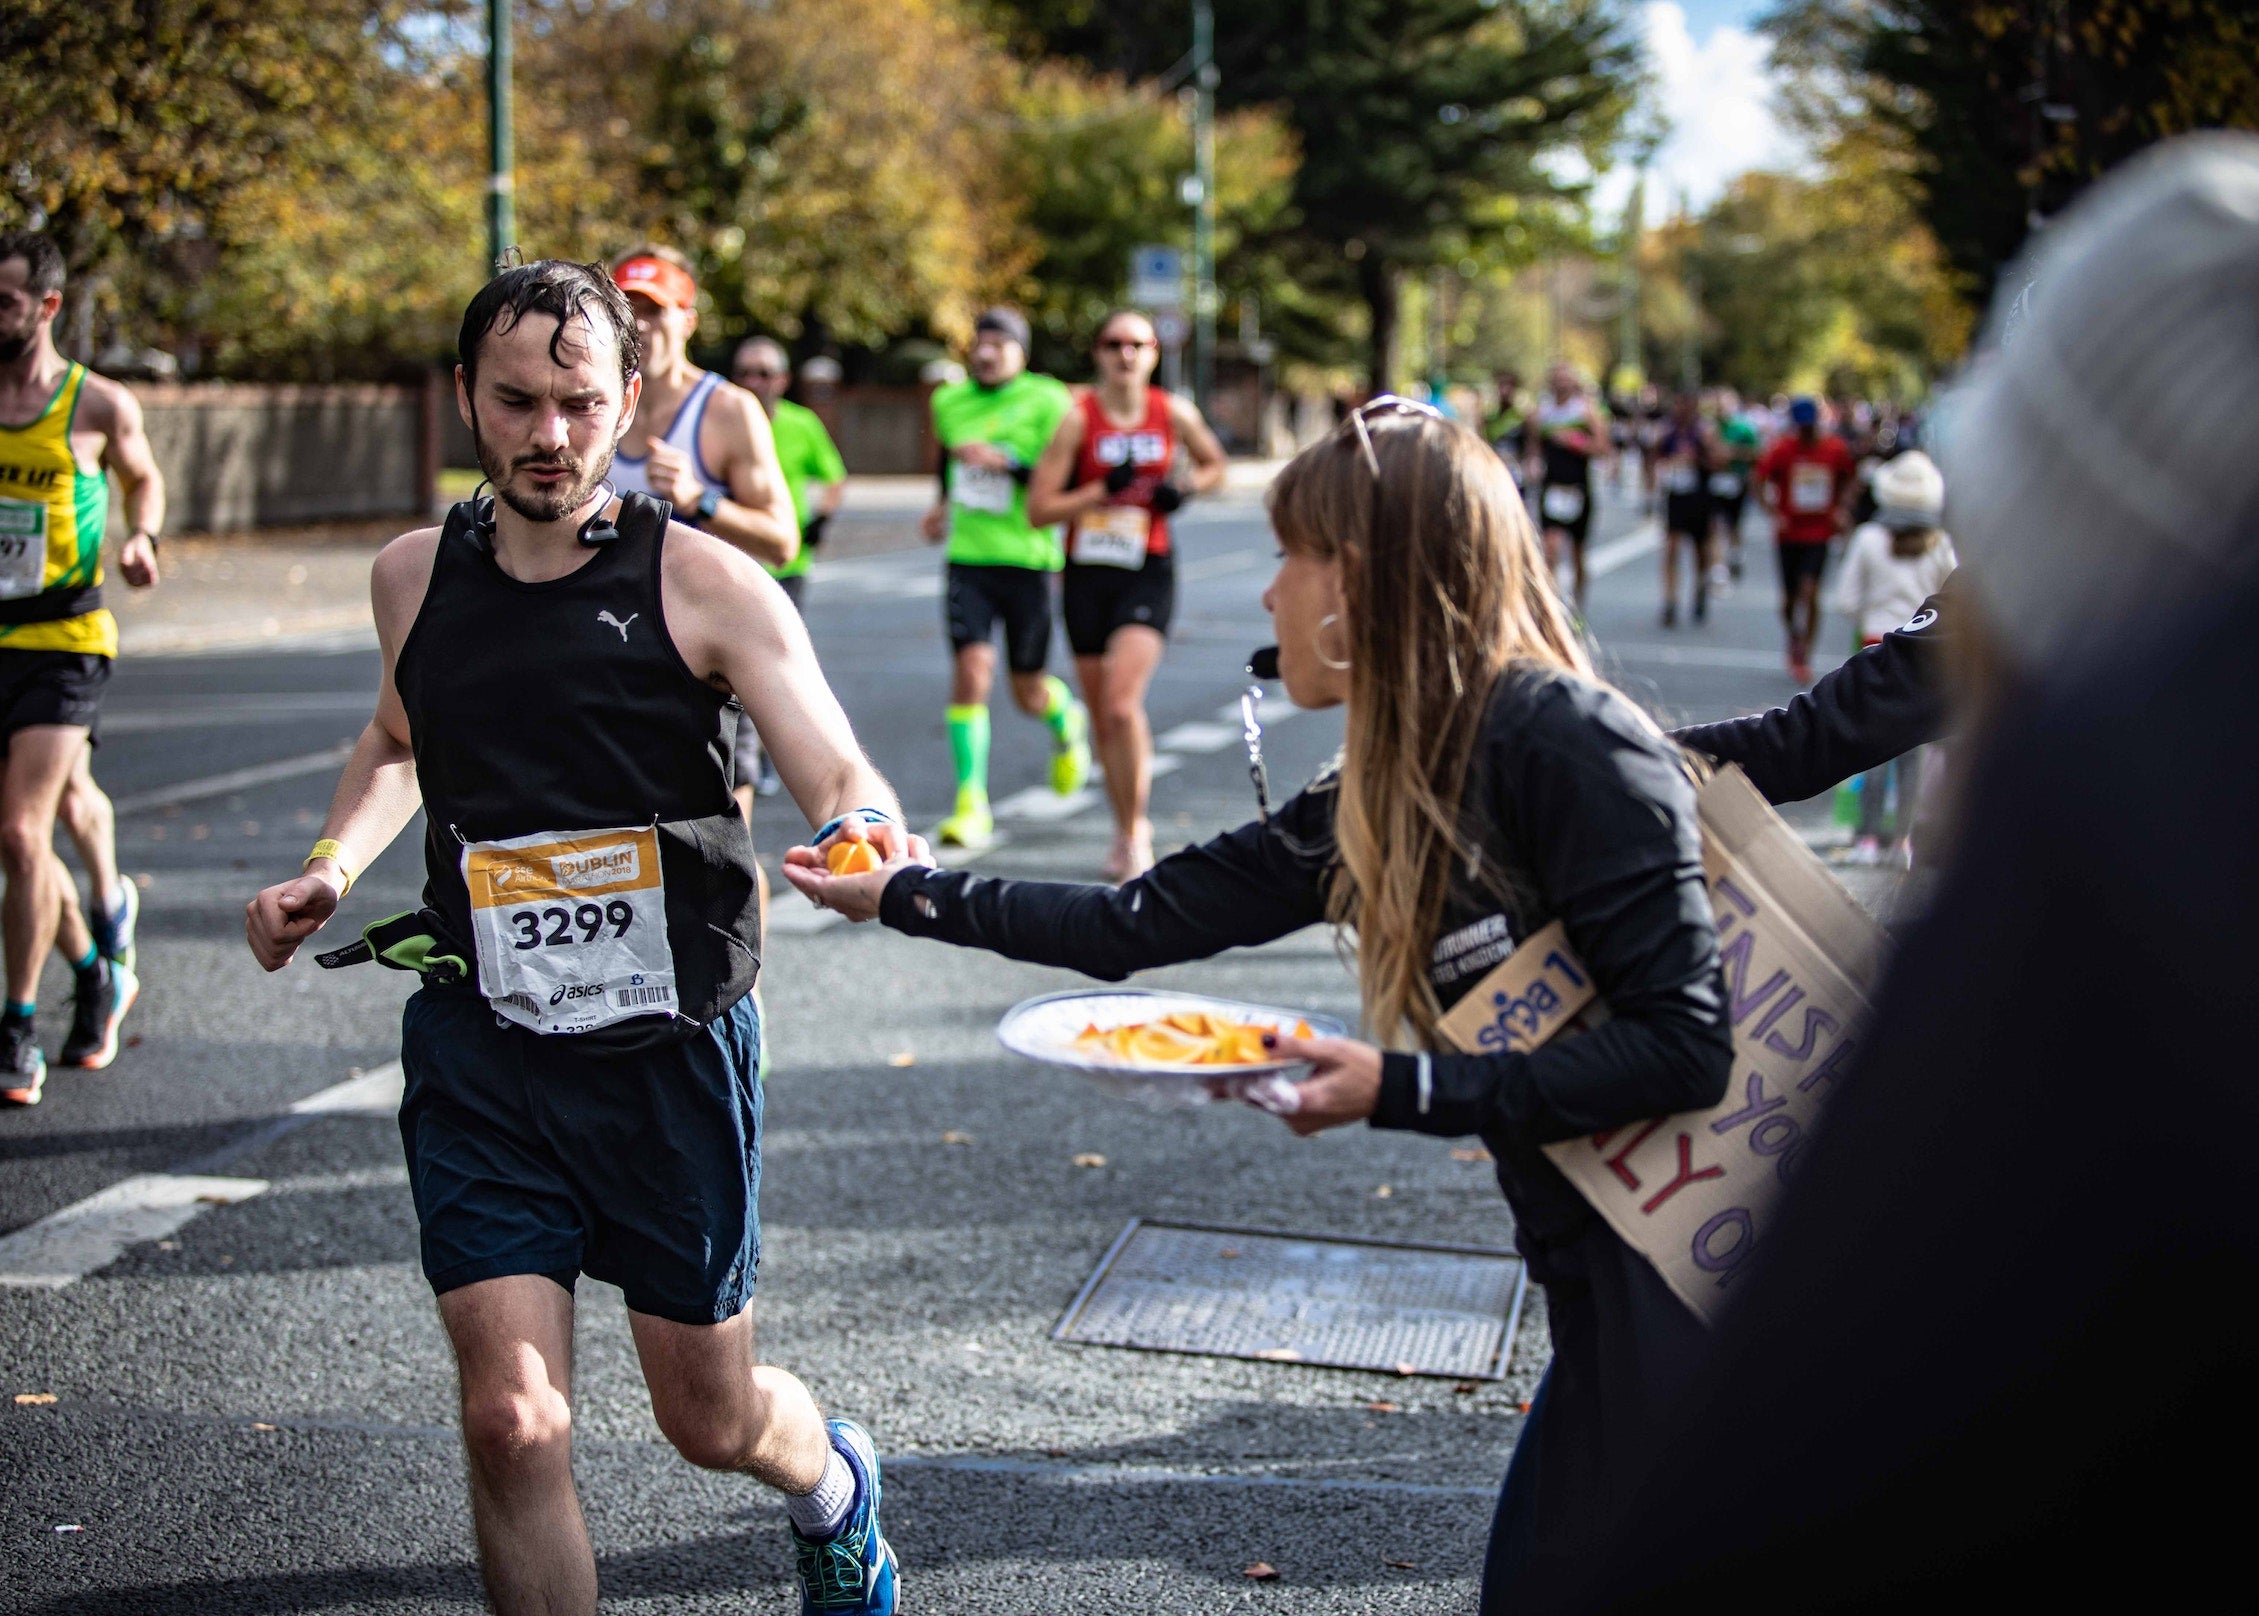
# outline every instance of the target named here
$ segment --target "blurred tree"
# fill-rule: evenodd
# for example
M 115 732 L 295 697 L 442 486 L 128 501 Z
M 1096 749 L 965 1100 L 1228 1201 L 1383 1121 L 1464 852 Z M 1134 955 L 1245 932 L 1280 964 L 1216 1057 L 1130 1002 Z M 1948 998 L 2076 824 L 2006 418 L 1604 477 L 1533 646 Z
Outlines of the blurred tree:
M 216 233 L 223 212 L 324 138 L 367 117 L 393 74 L 390 64 L 413 52 L 400 0 L 8 0 L 0 21 L 0 221 L 46 228 L 59 240 L 78 286 L 65 331 L 77 347 L 91 345 L 97 320 L 131 304 L 144 312 L 211 267 L 228 243 Z M 424 5 L 421 14 L 442 15 L 445 5 Z
M 1367 376 L 1376 389 L 1398 377 L 1402 287 L 1407 273 L 1528 247 L 1532 215 L 1567 208 L 1579 194 L 1556 157 L 1579 148 L 1594 157 L 1606 147 L 1637 86 L 1638 51 L 1609 0 L 1218 0 L 1216 33 L 1221 105 L 1278 107 L 1295 133 L 1302 157 L 1294 192 L 1299 234 L 1363 302 Z M 1155 0 L 990 0 L 1029 39 L 1127 72 L 1157 76 L 1178 60 L 1189 41 L 1185 6 Z
M 615 204 L 553 220 L 579 252 L 613 252 L 648 234 L 688 252 L 713 305 L 705 340 L 722 341 L 754 329 L 867 343 L 920 326 L 963 336 L 980 304 L 1012 286 L 1033 255 L 1003 160 L 1014 65 L 950 0 L 780 0 L 754 7 L 723 0 L 652 0 L 592 8 L 571 0 L 546 0 L 543 25 L 520 51 L 527 72 L 591 88 L 562 105 L 570 116 L 559 137 L 585 136 Z
M 1026 200 L 1025 224 L 1039 254 L 1025 270 L 1018 294 L 1032 318 L 1044 364 L 1079 374 L 1098 323 L 1123 298 L 1131 249 L 1142 244 L 1190 246 L 1190 211 L 1178 198 L 1179 179 L 1191 168 L 1191 131 L 1179 100 L 1059 61 L 1032 67 L 1015 99 L 1007 159 L 1010 187 Z M 1290 214 L 1296 156 L 1292 133 L 1267 109 L 1245 109 L 1220 118 L 1217 134 L 1218 278 L 1227 299 L 1248 291 L 1267 298 L 1277 281 L 1271 252 Z
M 1692 321 L 1704 379 L 1763 393 L 1785 388 L 1914 397 L 1961 356 L 1972 320 L 1935 240 L 1916 215 L 1905 185 L 1884 151 L 1847 139 L 1825 154 L 1818 176 L 1758 172 L 1742 176 L 1699 218 L 1678 218 L 1647 234 L 1642 265 L 1644 333 L 1662 379 L 1677 381 L 1677 356 Z
M 1970 299 L 1981 302 L 2034 225 L 2060 209 L 2082 186 L 2142 147 L 2175 134 L 2210 127 L 2259 128 L 2259 11 L 2247 0 L 1841 0 L 1781 0 L 1765 22 L 1790 82 L 1789 106 L 1825 142 L 1853 132 L 1904 155 L 1920 211 Z

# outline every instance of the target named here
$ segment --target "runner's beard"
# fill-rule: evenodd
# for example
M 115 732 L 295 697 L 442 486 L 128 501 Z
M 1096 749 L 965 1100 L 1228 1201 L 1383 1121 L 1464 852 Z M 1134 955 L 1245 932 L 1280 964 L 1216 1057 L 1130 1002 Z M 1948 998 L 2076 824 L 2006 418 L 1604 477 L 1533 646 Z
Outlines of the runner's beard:
M 0 334 L 0 364 L 10 364 L 21 358 L 31 345 L 36 331 L 28 331 L 20 334 Z
M 499 499 L 526 520 L 539 523 L 554 522 L 580 509 L 606 480 L 612 465 L 615 445 L 607 445 L 593 461 L 586 462 L 569 455 L 553 457 L 524 456 L 507 463 L 493 453 L 473 424 L 474 447 L 482 471 Z M 534 468 L 560 468 L 574 474 L 569 481 L 549 491 L 523 490 L 513 485 L 516 472 Z

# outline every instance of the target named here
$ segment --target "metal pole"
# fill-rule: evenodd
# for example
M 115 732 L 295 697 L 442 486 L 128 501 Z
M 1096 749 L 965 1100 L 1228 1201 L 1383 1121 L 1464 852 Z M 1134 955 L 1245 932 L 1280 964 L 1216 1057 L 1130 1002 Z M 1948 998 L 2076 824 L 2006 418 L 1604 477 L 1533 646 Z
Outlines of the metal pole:
M 489 155 L 488 240 L 490 274 L 498 270 L 506 250 L 517 244 L 514 204 L 514 155 L 512 89 L 512 0 L 487 0 L 488 41 L 487 86 L 489 110 Z
M 1640 284 L 1639 256 L 1644 222 L 1644 191 L 1646 172 L 1644 163 L 1637 171 L 1626 209 L 1622 237 L 1622 286 L 1623 304 L 1620 314 L 1619 341 L 1619 365 L 1627 371 L 1637 372 L 1641 382 L 1645 380 L 1641 335 Z
M 1204 413 L 1209 409 L 1214 383 L 1218 297 L 1215 275 L 1215 176 L 1214 93 L 1219 77 L 1213 58 L 1213 12 L 1210 0 L 1194 0 L 1193 25 L 1195 174 L 1197 189 L 1194 240 L 1194 401 Z

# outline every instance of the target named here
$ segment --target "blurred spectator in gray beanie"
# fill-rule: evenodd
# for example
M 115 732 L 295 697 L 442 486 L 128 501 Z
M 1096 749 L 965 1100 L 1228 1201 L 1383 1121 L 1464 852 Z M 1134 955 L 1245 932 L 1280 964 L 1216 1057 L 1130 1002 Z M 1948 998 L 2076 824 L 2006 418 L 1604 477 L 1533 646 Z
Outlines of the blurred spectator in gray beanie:
M 2259 140 L 2209 136 L 2170 144 L 2102 182 L 2048 233 L 2018 329 L 1960 394 L 1944 439 L 1948 518 L 1967 565 L 1943 596 L 1960 612 L 1964 579 L 1998 655 L 1954 853 L 1929 913 L 1902 937 L 1849 1070 L 1744 1269 L 1704 1364 L 1631 1460 L 1627 1506 L 1586 1555 L 1532 1573 L 1523 1612 L 1901 1613 L 1927 1607 L 2168 1612 L 2250 1604 L 2250 1485 L 2238 1466 L 2259 1444 L 2259 1342 L 2247 1311 L 2259 1280 L 2251 1162 L 2259 1115 L 2252 1051 L 2259 929 Z
M 2028 671 L 2055 665 L 2080 645 L 2259 572 L 2259 137 L 2223 133 L 2176 140 L 2122 166 L 2059 219 L 2001 284 L 2023 292 L 2005 299 L 1993 331 L 2005 337 L 1954 397 L 1941 458 L 1949 490 L 1948 518 L 1974 598 L 2007 656 Z

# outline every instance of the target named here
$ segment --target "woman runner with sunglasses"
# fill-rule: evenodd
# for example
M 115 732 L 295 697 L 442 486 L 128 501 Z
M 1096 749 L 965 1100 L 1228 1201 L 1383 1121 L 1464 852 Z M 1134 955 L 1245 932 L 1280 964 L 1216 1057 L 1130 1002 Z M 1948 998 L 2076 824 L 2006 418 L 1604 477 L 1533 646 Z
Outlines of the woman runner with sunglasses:
M 1543 1145 L 1718 1102 L 1732 1054 L 1715 933 L 1703 879 L 1694 795 L 1677 751 L 1628 700 L 1592 676 L 1509 474 L 1480 438 L 1421 407 L 1384 397 L 1287 465 L 1269 495 L 1283 562 L 1267 593 L 1287 695 L 1303 708 L 1347 707 L 1341 760 L 1274 815 L 1172 855 L 1123 888 L 973 878 L 897 858 L 870 874 L 833 879 L 814 849 L 789 852 L 785 873 L 804 893 L 851 918 L 1107 978 L 1269 941 L 1325 920 L 1354 934 L 1366 1026 L 1379 1041 L 1276 1039 L 1277 1053 L 1311 1065 L 1286 1124 L 1299 1135 L 1354 1122 L 1483 1140 L 1493 1155 L 1531 1274 L 1547 1287 L 1554 1358 L 1515 1451 L 1489 1547 L 1482 1610 L 1504 1611 L 1533 1561 L 1573 1554 L 1628 1472 L 1620 1465 L 1704 1340 L 1703 1327 L 1544 1157 Z M 1559 919 L 1614 1015 L 1592 1031 L 1521 1054 L 1435 1054 L 1438 1020 L 1520 942 Z
M 1064 417 L 1034 471 L 1028 489 L 1028 520 L 1039 525 L 1069 523 L 1061 594 L 1066 631 L 1089 712 L 1117 832 L 1104 871 L 1115 882 L 1141 875 L 1153 862 L 1149 801 L 1152 743 L 1144 696 L 1163 654 L 1175 602 L 1175 562 L 1169 519 L 1191 493 L 1212 493 L 1226 477 L 1226 453 L 1191 401 L 1150 384 L 1160 349 L 1152 323 L 1135 310 L 1120 310 L 1103 321 L 1094 344 L 1097 379 Z M 1189 491 L 1171 478 L 1180 441 L 1191 463 Z

